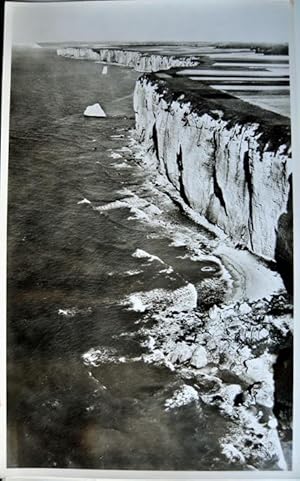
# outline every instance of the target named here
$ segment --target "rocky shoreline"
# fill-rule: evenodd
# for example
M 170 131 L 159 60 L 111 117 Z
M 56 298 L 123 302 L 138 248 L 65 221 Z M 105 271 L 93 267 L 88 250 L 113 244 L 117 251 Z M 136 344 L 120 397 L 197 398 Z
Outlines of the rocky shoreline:
M 151 306 L 151 311 L 145 314 L 146 325 L 141 328 L 140 335 L 145 337 L 144 345 L 150 353 L 143 356 L 145 362 L 163 363 L 180 375 L 184 383 L 182 389 L 183 400 L 176 402 L 179 393 L 175 393 L 173 398 L 167 404 L 169 409 L 178 407 L 189 402 L 198 402 L 213 405 L 224 415 L 234 421 L 234 432 L 229 432 L 227 438 L 219 441 L 224 453 L 232 463 L 238 461 L 244 464 L 253 464 L 257 467 L 268 460 L 276 461 L 280 469 L 287 469 L 277 429 L 278 422 L 274 415 L 274 405 L 275 383 L 273 371 L 278 353 L 278 346 L 287 342 L 292 330 L 292 309 L 284 295 L 275 295 L 270 298 L 252 302 L 237 302 L 232 305 L 213 306 L 206 313 L 199 310 L 177 312 L 178 306 L 171 307 Z M 184 395 L 188 385 L 189 391 Z
M 136 293 L 134 298 L 127 299 L 128 304 L 142 305 L 142 326 L 138 332 L 146 351 L 142 358 L 146 362 L 165 365 L 181 378 L 183 385 L 165 404 L 166 409 L 177 409 L 191 402 L 213 406 L 234 423 L 226 438 L 219 441 L 223 453 L 233 465 L 237 462 L 245 465 L 245 469 L 259 469 L 269 461 L 283 470 L 291 468 L 292 408 L 292 394 L 284 390 L 285 383 L 292 385 L 292 354 L 293 310 L 290 297 L 277 273 L 273 272 L 252 254 L 234 247 L 221 231 L 215 230 L 216 240 L 203 241 L 200 250 L 191 245 L 195 261 L 210 256 L 224 265 L 220 278 L 206 279 L 196 286 L 196 302 L 193 287 L 187 283 L 185 287 L 184 302 L 180 302 L 182 292 L 169 294 L 156 292 Z M 150 173 L 152 162 L 151 153 L 132 138 L 129 146 L 133 149 L 136 162 L 148 171 L 153 185 L 183 206 L 182 201 L 176 190 L 163 180 L 158 171 Z M 187 215 L 200 224 L 202 219 L 194 216 L 192 210 L 185 206 Z M 279 355 L 283 350 L 288 351 L 288 362 Z
M 230 422 L 227 434 L 219 439 L 220 450 L 232 467 L 236 464 L 247 469 L 291 469 L 292 411 L 292 324 L 291 285 L 288 294 L 277 271 L 270 269 L 269 261 L 280 270 L 290 278 L 292 242 L 291 229 L 292 216 L 289 125 L 280 116 L 255 108 L 251 115 L 239 112 L 237 106 L 229 119 L 232 104 L 245 105 L 228 95 L 221 106 L 216 93 L 194 95 L 168 85 L 172 80 L 150 74 L 143 76 L 137 81 L 134 98 L 136 125 L 134 139 L 129 137 L 129 152 L 112 152 L 111 157 L 125 163 L 132 161 L 140 165 L 151 188 L 172 199 L 188 217 L 207 230 L 208 236 L 198 234 L 194 240 L 179 235 L 174 228 L 174 245 L 190 246 L 191 260 L 212 259 L 220 265 L 220 275 L 201 281 L 196 285 L 182 278 L 183 285 L 174 290 L 156 289 L 136 292 L 121 301 L 126 308 L 141 313 L 135 335 L 144 352 L 134 359 L 119 358 L 100 348 L 87 353 L 83 361 L 89 368 L 105 362 L 142 362 L 165 366 L 173 372 L 180 384 L 165 402 L 165 410 L 175 410 L 193 402 L 199 409 L 199 417 L 203 405 L 210 405 Z M 121 53 L 103 53 L 79 48 L 59 51 L 59 55 L 125 64 L 142 71 L 172 68 L 171 62 L 163 67 L 159 60 L 142 66 L 140 57 Z M 163 216 L 163 207 L 145 202 L 142 195 L 127 193 L 125 188 L 121 202 L 135 217 L 171 231 Z M 132 255 L 164 264 L 159 258 L 141 251 Z M 172 266 L 162 265 L 167 276 L 172 273 Z M 114 208 L 110 204 L 100 209 Z M 284 387 L 288 381 L 289 393 Z M 282 265 L 276 266 L 279 257 Z
M 268 463 L 282 470 L 290 469 L 291 463 L 290 447 L 292 434 L 291 415 L 291 394 L 284 389 L 287 378 L 291 376 L 291 361 L 287 363 L 285 357 L 281 360 L 281 353 L 285 350 L 292 354 L 293 308 L 280 277 L 247 251 L 240 251 L 232 245 L 230 239 L 219 237 L 216 230 L 214 239 L 187 239 L 174 232 L 174 245 L 190 246 L 191 258 L 196 261 L 207 258 L 220 262 L 220 276 L 205 279 L 194 285 L 183 279 L 184 285 L 172 291 L 158 290 L 136 292 L 123 301 L 127 308 L 140 313 L 139 328 L 135 334 L 145 352 L 141 357 L 121 361 L 137 361 L 166 366 L 179 378 L 181 385 L 165 403 L 165 410 L 179 409 L 190 403 L 196 403 L 201 414 L 201 405 L 206 404 L 213 407 L 232 423 L 226 437 L 220 439 L 220 449 L 233 467 L 237 463 L 248 469 L 263 469 Z M 176 192 L 163 182 L 159 174 L 150 170 L 151 162 L 147 165 L 147 153 L 132 137 L 129 142 L 130 150 L 121 154 L 128 160 L 136 162 L 149 174 L 148 183 L 163 196 L 176 197 Z M 163 225 L 163 200 L 160 206 L 162 211 L 132 197 L 121 199 L 142 222 Z M 133 255 L 151 263 L 156 262 L 163 264 L 160 259 L 141 250 Z M 92 352 L 93 362 L 102 362 L 103 353 L 100 349 L 98 354 Z M 172 274 L 172 266 L 162 265 L 166 273 Z M 234 256 L 236 264 L 233 272 Z

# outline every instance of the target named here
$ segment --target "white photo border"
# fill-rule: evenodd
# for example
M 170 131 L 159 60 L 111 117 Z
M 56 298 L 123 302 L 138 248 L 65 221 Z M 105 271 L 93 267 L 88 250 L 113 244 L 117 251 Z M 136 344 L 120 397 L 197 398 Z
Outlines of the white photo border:
M 300 275 L 296 276 L 300 269 L 300 217 L 298 213 L 300 206 L 300 75 L 300 0 L 286 0 L 290 5 L 290 35 L 289 50 L 291 69 L 291 117 L 293 173 L 294 185 L 293 189 L 294 225 L 294 295 L 295 303 L 294 317 L 295 321 L 294 340 L 294 360 L 293 447 L 293 469 L 289 471 L 259 471 L 255 472 L 243 471 L 151 471 L 107 470 L 7 468 L 6 417 L 6 306 L 6 283 L 7 275 L 6 270 L 7 210 L 9 131 L 10 87 L 11 54 L 12 44 L 12 18 L 14 9 L 21 5 L 29 4 L 58 3 L 63 3 L 55 0 L 39 2 L 29 0 L 21 2 L 5 1 L 5 8 L 2 81 L 1 130 L 1 167 L 0 190 L 0 316 L 1 324 L 0 353 L 0 479 L 7 481 L 50 481 L 58 477 L 61 481 L 92 480 L 106 481 L 137 480 L 176 481 L 225 479 L 230 480 L 254 480 L 258 481 L 268 479 L 300 480 L 300 369 Z M 69 4 L 82 3 L 83 8 L 91 1 L 79 0 L 74 2 L 65 2 Z M 162 0 L 150 0 L 154 2 Z

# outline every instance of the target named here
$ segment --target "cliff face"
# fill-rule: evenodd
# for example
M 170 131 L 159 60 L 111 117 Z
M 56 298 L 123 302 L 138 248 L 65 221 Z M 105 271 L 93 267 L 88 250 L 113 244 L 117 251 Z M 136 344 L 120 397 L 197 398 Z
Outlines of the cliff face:
M 274 260 L 276 244 L 278 249 L 277 229 L 283 214 L 292 207 L 288 200 L 290 190 L 288 164 L 289 158 L 287 145 L 282 141 L 271 142 L 272 133 L 263 131 L 261 125 L 254 121 L 230 122 L 222 112 L 207 108 L 202 112 L 193 107 L 193 103 L 185 99 L 189 96 L 182 95 L 172 96 L 166 87 L 149 77 L 143 76 L 138 81 L 135 88 L 134 105 L 138 140 L 143 143 L 150 160 L 178 191 L 184 201 L 192 208 L 203 215 L 213 224 L 217 225 L 237 243 L 247 248 L 259 256 Z M 279 243 L 283 250 L 290 249 L 290 241 Z M 281 252 L 281 258 L 290 258 L 290 254 Z
M 71 58 L 96 60 L 131 67 L 140 72 L 155 72 L 161 70 L 166 70 L 175 67 L 185 67 L 198 65 L 198 63 L 195 59 L 188 57 L 181 57 L 158 55 L 152 54 L 150 55 L 141 53 L 136 51 L 116 49 L 99 49 L 72 47 L 57 49 L 57 55 Z
M 289 176 L 290 185 L 288 201 L 286 208 L 286 212 L 283 213 L 278 220 L 277 234 L 275 254 L 275 258 L 278 270 L 284 282 L 287 291 L 293 295 L 293 220 L 293 202 L 292 175 Z

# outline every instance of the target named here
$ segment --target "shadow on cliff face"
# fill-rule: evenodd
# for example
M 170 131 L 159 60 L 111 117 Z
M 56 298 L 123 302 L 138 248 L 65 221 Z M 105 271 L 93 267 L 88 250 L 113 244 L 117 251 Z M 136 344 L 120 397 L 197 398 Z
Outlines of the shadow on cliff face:
M 274 380 L 275 384 L 274 399 L 274 413 L 278 422 L 278 429 L 282 447 L 289 469 L 291 469 L 292 462 L 291 453 L 291 446 L 293 438 L 292 426 L 293 420 L 293 340 L 292 335 L 289 335 L 284 345 L 281 345 L 274 368 Z
M 275 251 L 275 258 L 277 265 L 277 269 L 282 278 L 288 293 L 293 298 L 293 204 L 292 181 L 292 174 L 289 177 L 289 182 L 290 186 L 286 212 L 279 217 L 277 228 L 277 237 Z
M 274 368 L 275 395 L 274 396 L 274 413 L 278 420 L 281 440 L 283 444 L 291 442 L 292 436 L 290 425 L 292 420 L 293 392 L 293 343 L 291 334 L 287 339 L 285 344 L 281 346 L 278 355 Z M 277 230 L 277 238 L 275 252 L 275 258 L 277 265 L 277 269 L 281 276 L 289 296 L 293 299 L 293 203 L 292 180 L 292 175 L 289 175 L 289 182 L 290 186 L 286 212 L 281 215 L 278 221 Z
M 293 340 L 292 335 L 288 335 L 285 344 L 280 346 L 279 354 L 278 354 L 276 362 L 274 365 L 275 395 L 274 412 L 277 417 L 284 417 L 287 419 L 292 419 L 293 389 Z

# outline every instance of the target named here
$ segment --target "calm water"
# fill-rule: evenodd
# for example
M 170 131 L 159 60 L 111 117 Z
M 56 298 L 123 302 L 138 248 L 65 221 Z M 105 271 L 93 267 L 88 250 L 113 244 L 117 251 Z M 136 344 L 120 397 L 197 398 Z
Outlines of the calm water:
M 101 75 L 102 65 L 91 62 L 69 60 L 56 56 L 55 51 L 37 50 L 17 50 L 13 56 L 12 80 L 8 231 L 8 463 L 10 467 L 45 467 L 157 469 L 228 469 L 228 465 L 219 448 L 218 439 L 225 434 L 226 422 L 213 407 L 189 405 L 170 412 L 165 411 L 164 402 L 182 382 L 168 369 L 139 362 L 105 363 L 93 369 L 83 365 L 82 355 L 94 346 L 113 350 L 117 355 L 132 358 L 143 354 L 139 338 L 120 335 L 137 331 L 139 314 L 122 305 L 123 298 L 133 292 L 161 287 L 173 289 L 186 281 L 194 282 L 212 273 L 201 273 L 199 264 L 183 258 L 186 249 L 170 247 L 171 240 L 160 229 L 134 219 L 128 220 L 129 209 L 115 209 L 100 213 L 94 208 L 121 198 L 120 189 L 127 187 L 137 191 L 144 181 L 144 172 L 128 158 L 131 168 L 119 169 L 109 150 L 126 146 L 127 139 L 110 135 L 123 135 L 133 126 L 132 93 L 138 72 L 110 65 L 108 75 Z M 160 273 L 160 263 L 149 263 L 131 256 L 138 247 L 158 256 L 175 270 L 173 277 Z M 85 119 L 82 114 L 86 106 L 99 100 L 109 116 L 105 119 Z M 173 207 L 168 214 L 172 222 L 188 227 L 188 221 Z M 132 276 L 126 274 L 128 270 L 139 270 L 139 274 Z M 67 316 L 61 312 L 70 308 L 75 315 Z M 77 204 L 86 197 L 92 204 Z

